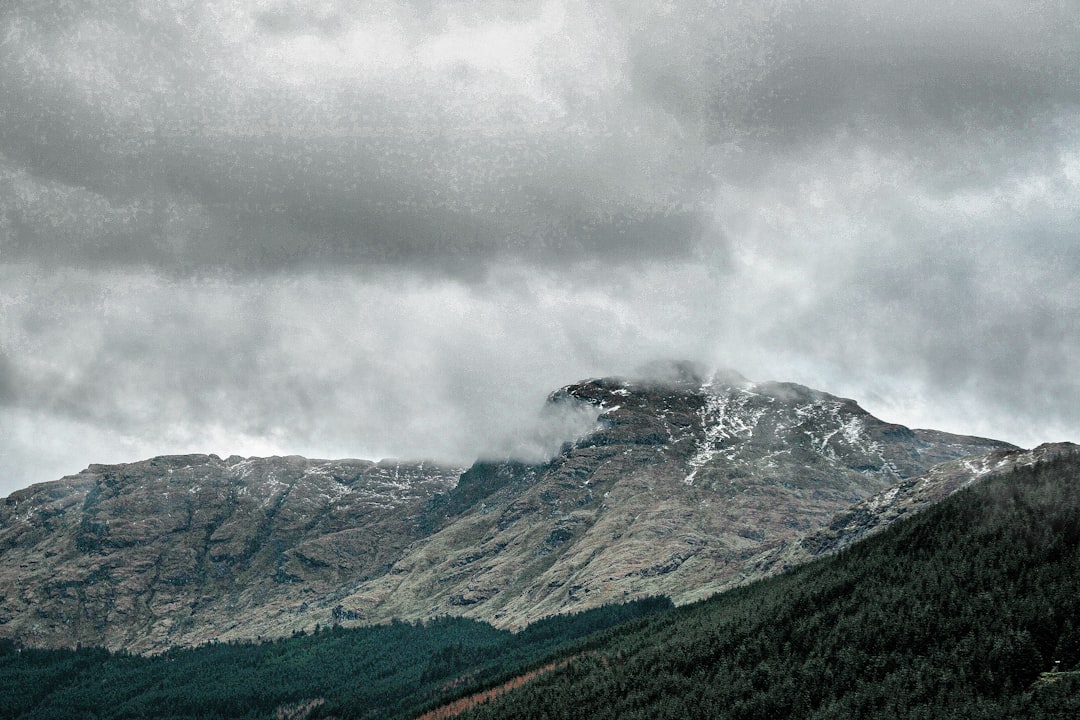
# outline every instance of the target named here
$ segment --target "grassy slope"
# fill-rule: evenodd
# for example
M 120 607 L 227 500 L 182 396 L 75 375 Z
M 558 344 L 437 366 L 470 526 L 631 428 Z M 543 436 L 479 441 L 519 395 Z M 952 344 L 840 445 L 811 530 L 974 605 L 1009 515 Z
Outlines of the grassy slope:
M 577 662 L 552 672 L 466 715 L 471 718 L 746 718 L 1040 718 L 1080 718 L 1080 677 L 1062 672 L 1055 682 L 1035 682 L 1060 659 L 1062 670 L 1080 665 L 1080 461 L 1066 458 L 984 482 L 842 554 L 692 606 L 652 618 L 633 631 L 613 631 Z

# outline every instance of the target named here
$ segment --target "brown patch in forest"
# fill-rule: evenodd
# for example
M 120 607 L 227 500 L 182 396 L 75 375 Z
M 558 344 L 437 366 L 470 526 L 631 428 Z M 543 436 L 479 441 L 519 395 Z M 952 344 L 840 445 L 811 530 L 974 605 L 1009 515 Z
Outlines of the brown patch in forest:
M 415 720 L 445 720 L 456 716 L 478 705 L 489 701 L 511 690 L 521 686 L 533 679 L 552 670 L 567 666 L 575 658 L 571 658 L 557 663 L 552 663 L 515 677 L 497 686 L 448 703 L 418 716 Z

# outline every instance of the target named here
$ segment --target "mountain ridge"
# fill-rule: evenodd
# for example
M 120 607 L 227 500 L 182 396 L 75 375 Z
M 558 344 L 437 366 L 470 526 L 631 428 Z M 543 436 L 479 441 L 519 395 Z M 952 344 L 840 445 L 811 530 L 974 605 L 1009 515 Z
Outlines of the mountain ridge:
M 912 429 L 878 420 L 852 401 L 791 383 L 754 383 L 730 374 L 706 377 L 682 371 L 661 381 L 600 378 L 567 385 L 551 394 L 549 402 L 591 406 L 598 414 L 596 427 L 545 463 L 479 461 L 467 469 L 419 463 L 309 460 L 295 456 L 264 459 L 197 455 L 163 457 L 121 465 L 93 465 L 82 473 L 15 493 L 0 504 L 0 633 L 44 646 L 94 644 L 143 652 L 210 641 L 279 636 L 321 624 L 362 624 L 454 614 L 513 628 L 544 616 L 629 599 L 665 594 L 684 604 L 778 568 L 760 558 L 828 525 L 837 513 L 947 459 L 1014 448 L 998 441 Z
M 6 698 L 6 718 L 68 717 L 81 712 L 103 718 L 150 717 L 407 718 L 436 717 L 755 718 L 767 717 L 846 718 L 950 717 L 991 718 L 1073 718 L 1080 709 L 1080 641 L 1077 561 L 1080 557 L 1080 528 L 1074 520 L 1080 504 L 1080 446 L 1064 443 L 966 460 L 976 472 L 948 497 L 833 556 L 806 563 L 783 574 L 678 609 L 659 599 L 550 618 L 512 634 L 469 619 L 444 617 L 420 624 L 397 622 L 352 630 L 336 627 L 264 643 L 218 643 L 150 658 L 99 649 L 30 650 L 0 639 L 0 693 Z
M 923 511 L 976 483 L 1012 472 L 1016 469 L 1049 463 L 1058 458 L 1080 457 L 1080 445 L 1068 442 L 1044 443 L 1032 449 L 1005 449 L 993 450 L 982 456 L 972 456 L 935 465 L 929 472 L 900 482 L 840 512 L 822 529 L 785 542 L 754 560 L 753 567 L 757 573 L 774 574 L 825 555 L 835 553 L 888 528 L 893 522 Z

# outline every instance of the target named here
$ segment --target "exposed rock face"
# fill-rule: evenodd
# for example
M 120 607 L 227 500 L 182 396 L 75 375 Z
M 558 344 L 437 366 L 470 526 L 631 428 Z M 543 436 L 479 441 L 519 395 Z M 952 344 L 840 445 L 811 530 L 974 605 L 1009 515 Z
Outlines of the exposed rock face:
M 753 384 L 735 376 L 705 382 L 691 375 L 665 384 L 645 384 L 605 378 L 569 386 L 551 396 L 551 402 L 587 401 L 601 410 L 600 427 L 542 467 L 476 466 L 468 474 L 484 475 L 492 493 L 395 565 L 386 578 L 358 585 L 342 602 L 363 615 L 416 617 L 452 611 L 512 626 L 552 613 L 650 594 L 664 594 L 679 602 L 691 601 L 759 575 L 746 565 L 762 551 L 824 526 L 837 512 L 902 479 L 923 473 L 939 461 L 1012 446 L 994 441 L 910 430 L 875 419 L 852 402 L 793 384 Z
M 80 474 L 16 492 L 0 505 L 0 633 L 34 645 L 69 646 L 78 642 L 139 650 L 203 643 L 220 637 L 278 635 L 302 606 L 326 595 L 343 582 L 378 576 L 400 558 L 405 547 L 419 536 L 415 516 L 431 495 L 452 488 L 461 470 L 421 464 L 373 463 L 359 460 L 317 461 L 296 457 L 251 459 L 188 455 L 113 466 L 94 465 Z
M 758 570 L 771 572 L 802 563 L 821 555 L 833 553 L 882 530 L 898 519 L 922 511 L 949 496 L 985 478 L 1008 473 L 1017 468 L 1046 462 L 1065 455 L 1080 459 L 1080 446 L 1070 443 L 1048 443 L 1031 450 L 997 449 L 983 455 L 942 463 L 920 477 L 904 480 L 837 514 L 827 526 L 813 533 L 786 543 L 759 559 Z
M 688 372 L 663 384 L 593 379 L 553 393 L 550 403 L 589 403 L 599 413 L 598 428 L 543 465 L 479 462 L 465 472 L 435 466 L 313 461 L 296 458 L 249 459 L 183 456 L 116 466 L 94 466 L 78 475 L 15 493 L 0 506 L 0 634 L 41 645 L 104 644 L 141 651 L 222 639 L 280 635 L 319 623 L 353 624 L 461 613 L 511 627 L 550 614 L 656 593 L 686 602 L 744 581 L 778 565 L 759 561 L 767 553 L 791 547 L 790 541 L 826 527 L 835 514 L 944 460 L 1012 448 L 1001 442 L 910 429 L 881 422 L 850 401 L 788 383 L 752 384 L 734 374 L 705 381 Z

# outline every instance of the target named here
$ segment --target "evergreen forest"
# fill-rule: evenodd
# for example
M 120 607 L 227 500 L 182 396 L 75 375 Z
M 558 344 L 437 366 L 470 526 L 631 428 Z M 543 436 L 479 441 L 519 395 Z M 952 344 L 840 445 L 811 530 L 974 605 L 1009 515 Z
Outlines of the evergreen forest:
M 0 718 L 67 720 L 162 718 L 177 720 L 280 717 L 283 709 L 307 709 L 299 716 L 377 719 L 415 716 L 428 708 L 522 674 L 569 643 L 589 635 L 672 607 L 667 598 L 654 598 L 544 619 L 514 633 L 471 619 L 444 617 L 424 623 L 395 622 L 385 625 L 346 629 L 339 626 L 269 642 L 213 644 L 193 649 L 179 649 L 149 657 L 89 648 L 73 650 L 20 649 L 10 641 L 0 641 Z

